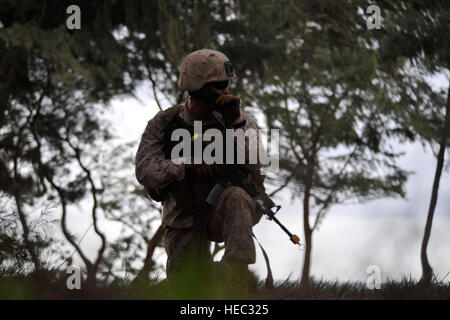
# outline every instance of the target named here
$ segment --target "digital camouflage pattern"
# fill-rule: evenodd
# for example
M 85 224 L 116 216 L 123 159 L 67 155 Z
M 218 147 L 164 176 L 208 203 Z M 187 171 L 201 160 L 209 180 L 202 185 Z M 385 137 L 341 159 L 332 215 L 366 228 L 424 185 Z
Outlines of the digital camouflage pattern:
M 164 190 L 165 197 L 162 202 L 163 208 L 163 216 L 162 223 L 165 229 L 164 244 L 168 256 L 167 267 L 168 276 L 184 264 L 185 260 L 194 257 L 198 259 L 209 256 L 209 241 L 225 242 L 225 249 L 224 258 L 228 257 L 240 260 L 250 264 L 255 262 L 255 249 L 252 237 L 252 227 L 261 219 L 261 214 L 257 209 L 254 201 L 241 187 L 229 187 L 221 194 L 217 207 L 213 208 L 203 204 L 211 186 L 200 183 L 193 186 L 184 182 L 184 164 L 176 164 L 170 159 L 166 159 L 164 151 L 164 137 L 163 130 L 166 125 L 176 113 L 189 125 L 194 125 L 194 120 L 186 104 L 182 105 L 176 105 L 164 111 L 160 111 L 154 118 L 149 121 L 141 139 L 136 156 L 136 176 L 138 181 L 148 189 Z M 248 182 L 256 188 L 258 192 L 264 192 L 264 177 L 261 173 L 259 164 L 244 166 L 250 171 Z M 247 121 L 242 130 L 257 129 L 256 120 L 242 111 L 242 116 Z M 213 120 L 201 122 L 204 127 L 210 127 Z M 248 139 L 245 148 L 248 153 Z M 197 201 L 200 196 L 202 201 Z
M 256 205 L 252 198 L 240 187 L 228 187 L 222 192 L 218 205 L 215 209 L 199 212 L 192 217 L 197 220 L 193 227 L 180 229 L 176 228 L 165 228 L 165 247 L 168 257 L 166 269 L 169 278 L 181 268 L 186 265 L 192 260 L 197 261 L 210 259 L 209 246 L 209 241 L 221 242 L 225 242 L 225 252 L 222 260 L 238 260 L 250 264 L 256 263 L 256 255 L 255 248 L 252 236 L 252 227 L 261 220 L 262 214 L 256 209 Z

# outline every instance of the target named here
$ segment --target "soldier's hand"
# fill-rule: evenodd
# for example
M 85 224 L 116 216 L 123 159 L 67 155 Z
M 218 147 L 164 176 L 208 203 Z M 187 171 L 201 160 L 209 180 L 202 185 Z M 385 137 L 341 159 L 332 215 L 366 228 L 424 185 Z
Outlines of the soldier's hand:
M 216 165 L 214 164 L 209 165 L 204 163 L 200 164 L 196 164 L 190 163 L 192 164 L 185 164 L 185 179 L 188 180 L 198 180 L 211 181 L 214 179 L 218 178 L 220 174 L 220 172 Z
M 215 107 L 217 111 L 221 114 L 225 121 L 231 123 L 236 120 L 240 117 L 240 99 L 237 97 L 229 94 L 225 94 L 220 96 L 219 96 L 216 101 Z

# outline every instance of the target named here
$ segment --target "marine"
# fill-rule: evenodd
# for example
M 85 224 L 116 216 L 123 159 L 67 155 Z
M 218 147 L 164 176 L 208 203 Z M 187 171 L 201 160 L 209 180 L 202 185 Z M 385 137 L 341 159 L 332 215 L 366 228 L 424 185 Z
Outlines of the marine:
M 224 253 L 217 269 L 221 271 L 231 286 L 246 288 L 247 283 L 248 265 L 255 263 L 256 257 L 255 248 L 252 236 L 252 227 L 260 221 L 262 214 L 258 209 L 252 196 L 238 185 L 226 186 L 214 207 L 205 201 L 222 173 L 220 165 L 188 160 L 193 160 L 190 155 L 183 155 L 187 160 L 171 159 L 171 152 L 176 142 L 171 141 L 172 132 L 179 128 L 193 129 L 194 121 L 201 121 L 203 131 L 217 127 L 219 121 L 229 128 L 247 130 L 258 129 L 255 119 L 241 110 L 241 102 L 239 98 L 230 94 L 229 84 L 236 77 L 232 64 L 226 55 L 216 50 L 202 49 L 187 55 L 181 65 L 178 84 L 181 90 L 189 91 L 189 98 L 185 103 L 175 105 L 168 109 L 157 113 L 155 117 L 148 121 L 138 148 L 135 161 L 135 171 L 138 182 L 142 184 L 153 199 L 161 202 L 163 207 L 164 245 L 167 254 L 166 273 L 169 280 L 174 279 L 192 264 L 201 261 L 211 261 L 210 242 L 226 243 Z M 261 164 L 240 164 L 239 172 L 244 172 L 243 180 L 259 192 L 265 192 L 264 177 L 261 173 Z M 244 147 L 248 157 L 249 143 L 246 138 Z

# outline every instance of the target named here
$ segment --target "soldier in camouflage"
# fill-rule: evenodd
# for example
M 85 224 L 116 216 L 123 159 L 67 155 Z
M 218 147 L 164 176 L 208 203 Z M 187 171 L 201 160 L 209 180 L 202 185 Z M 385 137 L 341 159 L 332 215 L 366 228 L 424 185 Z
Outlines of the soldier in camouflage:
M 248 264 L 254 264 L 256 257 L 254 243 L 252 237 L 252 227 L 260 220 L 262 215 L 256 207 L 255 201 L 248 193 L 238 186 L 230 186 L 223 191 L 215 208 L 206 204 L 206 198 L 214 183 L 217 171 L 217 165 L 174 163 L 168 153 L 167 127 L 176 118 L 185 125 L 193 127 L 195 121 L 201 120 L 203 129 L 215 127 L 216 120 L 211 115 L 212 110 L 217 110 L 221 116 L 223 121 L 233 128 L 257 129 L 256 121 L 248 114 L 241 111 L 239 98 L 231 95 L 228 86 L 230 81 L 235 78 L 234 70 L 229 60 L 223 53 L 213 50 L 202 49 L 189 54 L 182 63 L 180 72 L 179 87 L 189 92 L 189 98 L 187 102 L 160 112 L 148 122 L 137 151 L 135 167 L 137 180 L 144 186 L 152 198 L 163 203 L 164 244 L 168 258 L 166 268 L 167 277 L 170 281 L 191 260 L 210 259 L 210 241 L 225 242 L 225 251 L 221 262 L 231 270 L 232 276 L 248 272 Z M 264 177 L 261 173 L 259 164 L 254 165 L 244 164 L 247 174 L 247 181 L 259 192 L 264 192 Z M 248 152 L 248 138 L 244 149 Z

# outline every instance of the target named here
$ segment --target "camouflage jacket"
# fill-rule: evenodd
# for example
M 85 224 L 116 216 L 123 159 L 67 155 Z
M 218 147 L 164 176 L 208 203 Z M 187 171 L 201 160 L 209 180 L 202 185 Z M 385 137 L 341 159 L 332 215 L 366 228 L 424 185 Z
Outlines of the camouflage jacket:
M 183 181 L 185 171 L 184 164 L 176 164 L 171 159 L 167 159 L 164 150 L 165 142 L 163 129 L 172 120 L 172 116 L 177 113 L 186 124 L 193 126 L 195 120 L 189 110 L 186 103 L 182 105 L 176 105 L 166 110 L 158 112 L 155 117 L 148 121 L 147 125 L 141 139 L 136 156 L 135 163 L 135 172 L 138 182 L 148 189 L 152 189 L 163 190 L 168 188 L 172 185 Z M 163 207 L 163 225 L 175 228 L 186 228 L 194 225 L 192 214 L 186 214 L 186 208 L 181 205 L 176 200 L 172 192 L 168 192 L 162 201 Z M 265 192 L 263 183 L 265 177 L 260 173 L 261 166 L 257 164 L 255 165 L 244 165 L 250 172 L 247 181 L 255 187 L 258 192 Z M 241 111 L 246 123 L 242 130 L 246 131 L 250 128 L 258 129 L 255 119 L 247 113 Z M 216 120 L 202 121 L 202 126 L 209 126 Z M 246 138 L 246 150 L 248 153 L 248 146 L 249 142 Z M 185 190 L 190 194 L 193 190 Z

